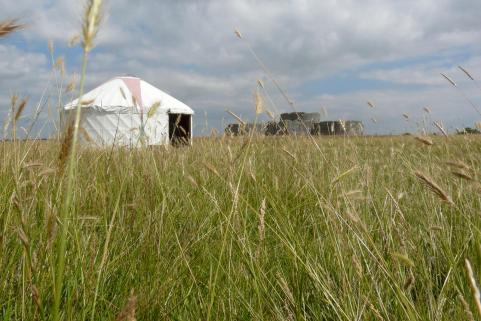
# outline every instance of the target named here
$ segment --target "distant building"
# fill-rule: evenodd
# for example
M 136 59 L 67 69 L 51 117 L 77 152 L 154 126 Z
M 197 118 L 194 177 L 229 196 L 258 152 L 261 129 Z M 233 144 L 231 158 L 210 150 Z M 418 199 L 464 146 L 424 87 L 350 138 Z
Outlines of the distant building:
M 254 130 L 260 134 L 264 134 L 268 136 L 281 135 L 337 135 L 358 136 L 363 135 L 363 125 L 361 121 L 321 121 L 321 113 L 316 113 L 294 112 L 292 113 L 286 113 L 280 114 L 280 122 L 270 121 L 266 123 L 254 124 L 229 124 L 225 130 L 226 134 L 234 136 L 249 134 Z
M 359 136 L 363 135 L 363 125 L 361 121 L 325 121 L 314 124 L 312 132 L 313 135 L 340 135 L 355 136 Z
M 320 122 L 321 117 L 320 113 L 293 112 L 294 113 L 284 113 L 280 115 L 280 120 L 279 124 L 283 130 L 284 133 L 292 135 L 305 135 L 310 134 L 314 124 Z
M 265 126 L 266 128 L 266 125 L 262 123 L 256 124 L 251 123 L 241 124 L 235 123 L 237 124 L 229 124 L 225 129 L 225 131 L 226 135 L 233 136 L 240 136 L 249 134 L 253 132 L 256 133 L 264 135 L 266 131 Z

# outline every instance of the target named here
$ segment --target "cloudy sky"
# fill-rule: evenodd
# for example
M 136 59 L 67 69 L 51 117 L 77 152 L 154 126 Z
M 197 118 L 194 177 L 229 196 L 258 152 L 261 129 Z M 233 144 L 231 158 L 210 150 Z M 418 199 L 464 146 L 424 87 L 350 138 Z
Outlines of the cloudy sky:
M 130 1 L 126 0 L 110 0 L 106 3 L 103 23 L 88 67 L 87 90 L 113 77 L 128 74 L 138 76 L 185 102 L 196 111 L 195 128 L 196 134 L 208 133 L 212 127 L 220 129 L 225 123 L 233 121 L 224 110 L 229 109 L 247 119 L 254 119 L 253 94 L 260 79 L 265 85 L 263 92 L 266 108 L 277 113 L 291 110 L 254 57 L 249 47 L 258 55 L 293 101 L 298 111 L 324 111 L 326 119 L 358 119 L 364 121 L 368 133 L 396 133 L 419 130 L 421 121 L 426 122 L 426 128 L 435 131 L 430 124 L 433 120 L 442 121 L 448 130 L 472 125 L 481 118 L 470 103 L 481 107 L 481 0 L 161 0 Z M 42 109 L 41 123 L 53 119 L 59 91 L 58 73 L 52 72 L 52 61 L 48 48 L 49 39 L 54 43 L 55 57 L 63 55 L 66 65 L 65 83 L 80 69 L 81 47 L 68 47 L 68 40 L 79 33 L 82 17 L 82 1 L 40 0 L 0 0 L 0 20 L 18 16 L 27 26 L 22 32 L 0 41 L 0 124 L 7 117 L 10 95 L 14 92 L 31 98 L 22 124 L 28 124 L 29 117 L 39 105 Z M 464 66 L 478 81 L 471 81 L 458 69 L 458 65 Z M 439 73 L 447 73 L 458 85 L 458 89 L 451 86 Z M 235 37 L 235 28 L 243 34 L 243 41 Z M 53 125 L 47 124 L 41 133 L 45 136 Z M 428 106 L 432 112 L 428 115 L 422 110 Z M 371 101 L 376 107 L 370 108 L 366 101 Z M 66 96 L 61 98 L 65 102 L 71 98 Z

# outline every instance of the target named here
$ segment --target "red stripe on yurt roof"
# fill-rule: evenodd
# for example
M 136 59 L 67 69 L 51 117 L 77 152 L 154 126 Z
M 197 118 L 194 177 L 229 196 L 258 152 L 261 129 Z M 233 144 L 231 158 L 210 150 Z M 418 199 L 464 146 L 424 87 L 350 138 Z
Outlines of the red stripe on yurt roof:
M 139 78 L 129 77 L 121 77 L 122 80 L 126 85 L 130 91 L 137 102 L 141 110 L 143 110 L 143 105 L 141 89 L 140 80 Z

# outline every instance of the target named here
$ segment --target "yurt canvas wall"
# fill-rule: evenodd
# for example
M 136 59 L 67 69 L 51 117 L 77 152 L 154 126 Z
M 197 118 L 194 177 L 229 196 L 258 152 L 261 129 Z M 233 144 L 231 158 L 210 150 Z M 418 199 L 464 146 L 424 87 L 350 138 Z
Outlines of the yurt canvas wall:
M 138 78 L 132 77 L 120 77 L 111 80 L 84 95 L 81 100 L 82 110 L 80 138 L 84 144 L 93 144 L 98 146 L 113 145 L 134 147 L 141 145 L 161 145 L 179 141 L 192 141 L 192 120 L 193 110 L 189 107 L 176 99 Z M 79 100 L 75 100 L 65 106 L 63 118 L 64 122 L 73 118 Z

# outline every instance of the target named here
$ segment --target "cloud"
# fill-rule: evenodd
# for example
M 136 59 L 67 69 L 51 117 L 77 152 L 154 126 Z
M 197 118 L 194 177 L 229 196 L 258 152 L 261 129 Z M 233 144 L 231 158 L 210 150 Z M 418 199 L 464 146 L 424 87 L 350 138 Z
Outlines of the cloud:
M 161 1 L 147 0 L 137 4 L 127 0 L 107 1 L 105 18 L 90 60 L 87 89 L 117 75 L 135 74 L 190 104 L 201 114 L 205 111 L 212 115 L 211 123 L 219 127 L 219 118 L 225 107 L 246 115 L 253 116 L 252 95 L 257 79 L 268 80 L 250 52 L 249 46 L 259 55 L 279 82 L 305 110 L 318 110 L 320 105 L 331 105 L 331 109 L 341 111 L 336 117 L 344 115 L 354 118 L 369 119 L 370 111 L 357 107 L 368 99 L 378 98 L 397 106 L 415 106 L 415 100 L 428 103 L 433 96 L 446 98 L 433 101 L 443 112 L 447 122 L 458 123 L 459 114 L 454 112 L 444 83 L 438 72 L 447 72 L 456 75 L 456 65 L 462 63 L 472 68 L 474 74 L 479 73 L 481 56 L 481 22 L 477 14 L 481 9 L 481 2 L 474 0 L 426 0 L 422 1 L 368 0 L 360 2 L 356 0 L 328 1 L 306 0 L 204 0 L 171 0 Z M 39 93 L 48 73 L 46 43 L 48 39 L 56 40 L 58 51 L 65 54 L 71 70 L 78 69 L 79 52 L 66 47 L 67 40 L 80 30 L 82 9 L 76 1 L 60 1 L 0 0 L 5 16 L 20 16 L 30 24 L 19 39 L 7 44 L 19 61 L 10 60 L 19 74 L 0 68 L 0 78 L 16 78 L 9 84 L 2 85 L 1 97 L 6 95 L 4 88 L 20 89 L 35 88 Z M 321 85 L 307 95 L 301 88 L 317 81 L 330 78 L 341 79 L 352 84 L 329 97 Z M 266 85 L 280 111 L 287 111 L 288 107 L 272 85 Z M 375 89 L 353 90 L 357 80 L 376 81 L 381 88 Z M 244 40 L 237 39 L 233 32 L 236 27 L 243 33 Z M 380 109 L 380 117 L 391 117 L 390 110 Z M 393 122 L 389 126 L 403 129 L 405 124 Z M 27 80 L 25 67 L 35 71 Z

